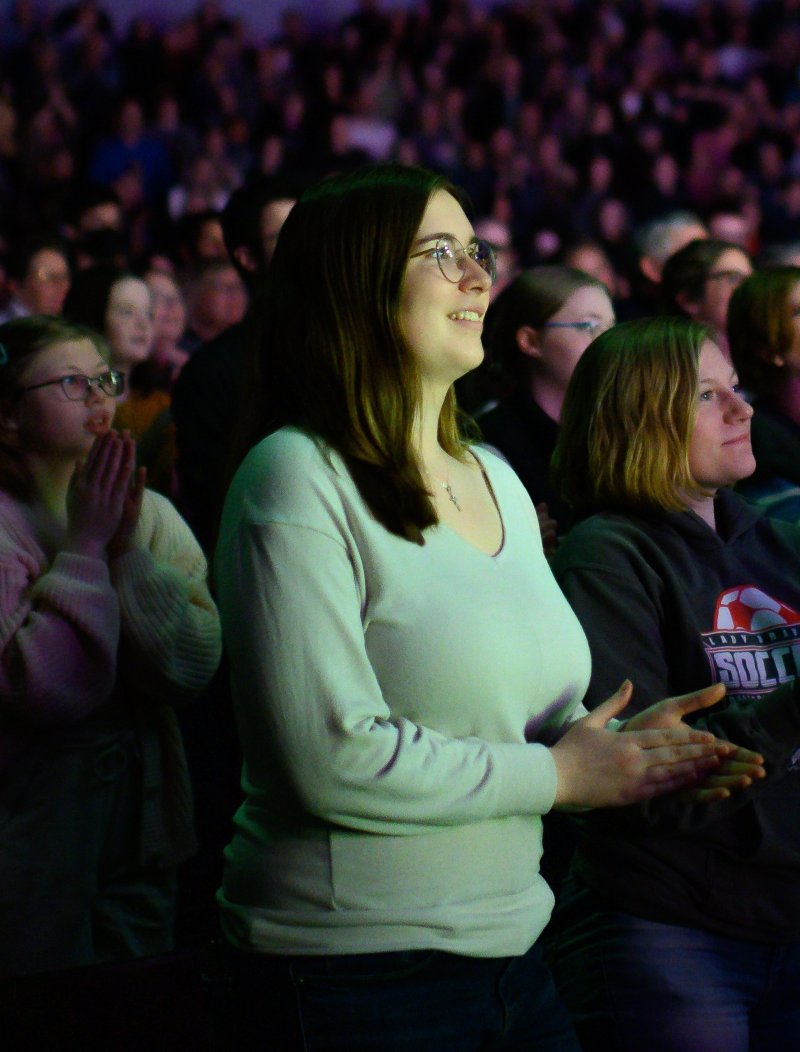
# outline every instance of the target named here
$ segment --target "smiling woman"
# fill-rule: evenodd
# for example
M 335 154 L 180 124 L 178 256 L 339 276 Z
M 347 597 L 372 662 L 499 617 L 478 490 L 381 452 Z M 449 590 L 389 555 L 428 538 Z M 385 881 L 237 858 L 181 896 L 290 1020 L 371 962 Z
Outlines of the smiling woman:
M 733 748 L 682 725 L 682 712 L 712 702 L 716 694 L 665 703 L 671 716 L 657 727 L 619 735 L 605 726 L 628 696 L 625 687 L 588 720 L 579 704 L 589 675 L 585 640 L 548 571 L 531 502 L 508 466 L 488 452 L 471 448 L 458 429 L 452 383 L 482 360 L 481 331 L 494 271 L 492 253 L 475 235 L 457 190 L 431 171 L 390 165 L 338 175 L 306 191 L 286 220 L 256 309 L 267 343 L 253 347 L 248 388 L 253 399 L 241 439 L 247 451 L 225 499 L 215 570 L 244 757 L 245 800 L 237 815 L 219 897 L 230 985 L 220 1036 L 228 1047 L 337 1050 L 437 1049 L 467 1052 L 501 1040 L 504 1048 L 575 1052 L 575 1042 L 536 943 L 549 915 L 553 896 L 539 872 L 542 815 L 554 806 L 616 804 L 692 782 Z
M 625 322 L 599 337 L 582 356 L 567 392 L 555 460 L 557 479 L 581 518 L 554 555 L 553 570 L 589 638 L 593 672 L 585 703 L 593 709 L 623 673 L 631 676 L 635 688 L 627 714 L 633 717 L 666 692 L 695 690 L 713 683 L 726 685 L 727 701 L 698 724 L 743 742 L 766 757 L 767 783 L 729 803 L 653 802 L 627 814 L 587 815 L 581 826 L 578 851 L 555 915 L 553 961 L 559 987 L 577 1023 L 586 1052 L 638 1052 L 645 1029 L 648 1049 L 658 1052 L 712 1052 L 761 1048 L 786 1052 L 795 1048 L 800 1020 L 800 839 L 796 818 L 800 804 L 800 677 L 796 641 L 800 636 L 800 528 L 766 519 L 729 489 L 756 467 L 750 444 L 751 407 L 741 397 L 736 374 L 704 327 L 683 317 Z

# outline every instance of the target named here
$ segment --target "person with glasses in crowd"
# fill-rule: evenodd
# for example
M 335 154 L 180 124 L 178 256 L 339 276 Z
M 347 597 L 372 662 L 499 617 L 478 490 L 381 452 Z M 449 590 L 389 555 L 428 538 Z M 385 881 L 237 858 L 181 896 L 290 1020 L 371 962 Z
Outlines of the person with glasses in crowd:
M 663 267 L 661 284 L 662 306 L 666 313 L 684 315 L 709 326 L 716 345 L 730 359 L 727 331 L 728 308 L 733 293 L 753 272 L 752 262 L 746 250 L 732 242 L 711 238 L 702 238 L 691 241 L 669 257 Z
M 483 438 L 505 457 L 519 477 L 539 510 L 543 528 L 551 524 L 545 535 L 549 547 L 554 543 L 553 529 L 567 527 L 568 513 L 550 480 L 550 461 L 557 439 L 562 402 L 574 367 L 594 337 L 614 324 L 616 313 L 607 288 L 601 281 L 569 266 L 549 265 L 525 270 L 501 293 L 487 314 L 485 340 L 488 362 L 485 378 L 501 395 L 497 403 L 476 418 Z
M 536 945 L 554 899 L 539 873 L 542 816 L 554 806 L 614 805 L 646 797 L 706 776 L 734 747 L 684 727 L 682 714 L 716 700 L 718 690 L 664 702 L 622 734 L 606 726 L 629 696 L 625 685 L 589 718 L 580 705 L 590 675 L 585 637 L 556 587 L 543 553 L 533 506 L 512 470 L 492 454 L 464 441 L 458 428 L 452 383 L 482 360 L 481 333 L 495 271 L 492 249 L 475 235 L 455 187 L 424 169 L 387 165 L 338 174 L 305 191 L 284 222 L 257 306 L 266 342 L 250 354 L 240 444 L 246 451 L 227 494 L 215 559 L 215 580 L 244 756 L 244 802 L 237 813 L 220 892 L 223 973 L 217 1019 L 221 1048 L 362 1051 L 418 1048 L 454 1052 L 491 1048 L 576 1051 L 578 1047 Z
M 172 709 L 201 692 L 219 664 L 221 645 L 219 619 L 207 587 L 205 558 L 186 525 L 166 499 L 146 489 L 144 471 L 134 469 L 135 447 L 129 435 L 112 431 L 116 399 L 124 390 L 123 374 L 110 367 L 106 343 L 90 329 L 55 318 L 32 316 L 0 325 L 0 932 L 0 976 L 6 977 L 163 952 L 172 948 L 177 868 L 195 849 L 185 756 Z

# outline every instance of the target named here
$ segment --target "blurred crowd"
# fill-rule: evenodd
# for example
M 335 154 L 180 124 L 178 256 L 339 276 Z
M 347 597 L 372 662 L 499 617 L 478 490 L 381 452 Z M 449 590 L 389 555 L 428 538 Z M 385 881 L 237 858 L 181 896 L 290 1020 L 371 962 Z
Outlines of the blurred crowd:
M 154 260 L 178 272 L 202 258 L 224 257 L 224 245 L 212 225 L 199 246 L 191 216 L 219 213 L 234 188 L 257 175 L 291 174 L 302 182 L 366 159 L 418 162 L 444 172 L 470 193 L 477 216 L 495 219 L 496 240 L 524 266 L 551 261 L 577 240 L 601 244 L 625 288 L 636 228 L 654 215 L 679 208 L 699 212 L 718 236 L 739 241 L 751 252 L 796 238 L 800 206 L 800 5 L 796 0 L 707 0 L 681 5 L 660 0 L 555 0 L 546 4 L 516 0 L 487 9 L 464 0 L 432 0 L 386 11 L 377 0 L 364 0 L 343 20 L 312 33 L 300 8 L 286 10 L 278 36 L 256 40 L 214 0 L 199 4 L 194 14 L 159 25 L 142 15 L 122 27 L 98 0 L 82 0 L 46 15 L 33 0 L 15 0 L 0 30 L 0 252 L 5 265 L 0 296 L 7 301 L 24 278 L 14 266 L 20 243 L 34 234 L 56 234 L 70 242 L 73 266 L 103 257 L 144 269 Z

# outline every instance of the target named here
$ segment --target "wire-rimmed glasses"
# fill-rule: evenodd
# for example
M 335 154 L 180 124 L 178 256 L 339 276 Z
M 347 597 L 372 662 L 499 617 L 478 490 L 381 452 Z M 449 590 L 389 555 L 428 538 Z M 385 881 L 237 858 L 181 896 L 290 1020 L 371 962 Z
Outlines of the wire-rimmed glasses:
M 442 275 L 450 282 L 456 284 L 460 283 L 466 271 L 468 257 L 478 264 L 488 275 L 492 284 L 496 278 L 496 258 L 494 250 L 487 240 L 473 239 L 466 248 L 452 235 L 443 235 L 438 238 L 432 247 L 413 254 L 411 258 L 428 255 L 436 259 Z
M 111 397 L 118 397 L 123 393 L 125 385 L 125 378 L 123 373 L 115 370 L 110 370 L 96 377 L 91 377 L 81 374 L 69 374 L 20 389 L 22 393 L 49 386 L 59 385 L 65 397 L 71 401 L 85 401 L 93 388 Z

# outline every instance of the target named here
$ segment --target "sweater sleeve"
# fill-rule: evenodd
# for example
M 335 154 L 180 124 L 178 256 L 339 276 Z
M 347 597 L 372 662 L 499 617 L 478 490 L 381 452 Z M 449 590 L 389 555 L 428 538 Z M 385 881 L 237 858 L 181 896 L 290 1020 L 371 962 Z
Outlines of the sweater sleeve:
M 248 780 L 281 781 L 283 796 L 287 787 L 298 808 L 328 823 L 368 832 L 410 835 L 428 832 L 432 826 L 464 824 L 509 815 L 546 813 L 552 806 L 556 787 L 555 765 L 549 750 L 540 744 L 493 743 L 474 737 L 454 738 L 390 711 L 368 656 L 362 619 L 364 578 L 358 552 L 335 533 L 284 522 L 255 522 L 244 519 L 224 534 L 215 562 L 226 647 L 230 657 Z
M 147 491 L 134 548 L 111 562 L 111 577 L 119 598 L 123 638 L 137 659 L 137 670 L 147 694 L 172 702 L 195 696 L 209 683 L 219 664 L 221 653 L 221 632 L 217 610 L 208 589 L 206 560 L 190 529 L 168 501 L 160 495 Z
M 0 540 L 0 697 L 2 706 L 24 722 L 43 727 L 67 725 L 84 717 L 107 700 L 113 687 L 120 625 L 118 602 L 104 561 L 70 553 L 59 553 L 49 568 L 43 568 L 33 552 L 19 545 L 6 533 Z

